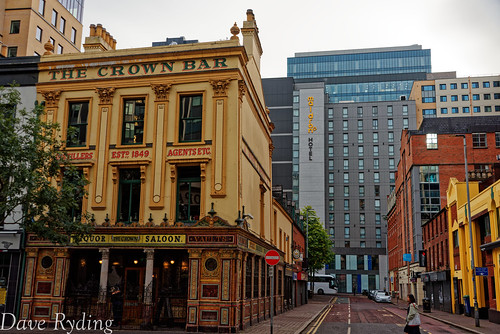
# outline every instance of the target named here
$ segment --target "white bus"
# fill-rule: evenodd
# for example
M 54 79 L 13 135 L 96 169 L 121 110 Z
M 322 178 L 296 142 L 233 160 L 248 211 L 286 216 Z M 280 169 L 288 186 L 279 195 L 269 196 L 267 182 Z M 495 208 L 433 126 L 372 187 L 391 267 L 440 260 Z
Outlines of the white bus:
M 336 280 L 332 275 L 318 274 L 313 275 L 309 275 L 308 290 L 312 292 L 312 288 L 314 285 L 314 294 L 320 294 L 318 295 L 329 294 L 337 294 L 338 290 Z

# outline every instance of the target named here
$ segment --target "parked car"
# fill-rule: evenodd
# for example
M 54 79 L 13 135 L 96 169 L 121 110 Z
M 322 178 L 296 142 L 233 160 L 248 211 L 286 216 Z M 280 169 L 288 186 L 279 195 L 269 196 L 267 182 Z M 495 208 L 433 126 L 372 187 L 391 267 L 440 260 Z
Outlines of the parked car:
M 377 302 L 384 302 L 391 303 L 391 297 L 389 293 L 382 291 L 377 291 L 373 299 Z
M 369 299 L 373 299 L 375 295 L 378 290 L 370 290 L 368 293 L 368 297 Z

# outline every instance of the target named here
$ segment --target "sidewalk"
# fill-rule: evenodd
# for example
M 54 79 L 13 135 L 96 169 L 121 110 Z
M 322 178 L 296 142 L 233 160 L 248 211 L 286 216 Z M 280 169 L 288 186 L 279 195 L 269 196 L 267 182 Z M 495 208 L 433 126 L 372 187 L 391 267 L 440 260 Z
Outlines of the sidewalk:
M 475 319 L 472 317 L 468 317 L 464 315 L 459 315 L 441 311 L 433 310 L 429 313 L 425 313 L 421 311 L 421 306 L 419 306 L 421 316 L 429 317 L 433 319 L 472 333 L 481 334 L 496 334 L 500 333 L 500 324 L 493 323 L 486 319 L 480 319 L 480 327 L 475 327 Z M 392 312 L 391 308 L 385 308 L 389 311 L 398 315 L 405 317 L 406 315 L 406 311 L 407 303 L 399 299 L 399 303 L 394 303 L 394 305 L 398 307 L 399 312 Z
M 309 299 L 307 304 L 298 307 L 273 317 L 273 332 L 281 334 L 299 334 L 312 322 L 316 319 L 319 315 L 329 304 L 333 297 L 330 295 L 314 295 L 314 297 Z M 270 319 L 266 319 L 265 321 L 255 324 L 240 332 L 246 334 L 266 334 L 270 333 Z
M 307 304 L 300 306 L 273 317 L 273 332 L 280 334 L 299 334 L 320 315 L 320 313 L 328 307 L 334 296 L 322 295 L 316 295 L 310 299 Z M 161 329 L 156 331 L 123 329 L 111 328 L 113 334 L 131 334 L 135 333 L 146 334 L 157 334 L 162 332 L 170 334 L 184 334 L 187 332 L 181 330 Z M 270 334 L 270 318 L 258 323 L 255 323 L 239 333 L 250 334 Z M 1 333 L 14 333 L 18 334 L 23 333 L 38 333 L 42 334 L 45 332 L 52 334 L 67 334 L 68 331 L 64 331 L 58 330 L 48 329 L 40 331 L 36 330 L 18 331 L 14 330 L 10 331 L 4 331 L 0 330 Z M 90 333 L 103 334 L 103 331 L 80 331 L 74 330 L 71 334 Z

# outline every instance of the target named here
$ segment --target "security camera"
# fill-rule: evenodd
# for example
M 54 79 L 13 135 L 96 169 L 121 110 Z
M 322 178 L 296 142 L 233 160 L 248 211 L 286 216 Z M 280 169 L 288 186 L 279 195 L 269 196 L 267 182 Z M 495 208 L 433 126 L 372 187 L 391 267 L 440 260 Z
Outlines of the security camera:
M 245 214 L 244 216 L 243 214 L 243 219 L 247 218 L 254 219 L 253 215 L 249 214 Z

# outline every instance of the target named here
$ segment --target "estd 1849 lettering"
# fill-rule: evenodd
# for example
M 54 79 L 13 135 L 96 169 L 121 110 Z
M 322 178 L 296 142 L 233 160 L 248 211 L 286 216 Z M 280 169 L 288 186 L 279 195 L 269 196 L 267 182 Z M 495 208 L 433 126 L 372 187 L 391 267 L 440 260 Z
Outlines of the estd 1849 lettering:
M 138 158 L 145 158 L 149 156 L 149 151 L 147 150 L 137 150 L 133 151 L 113 151 L 111 154 L 111 158 L 115 159 Z

